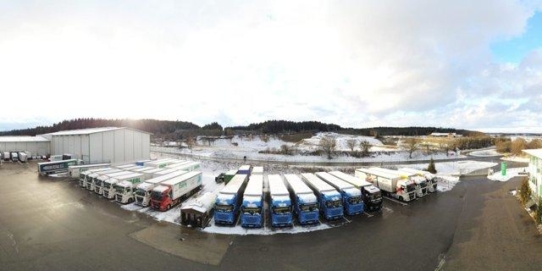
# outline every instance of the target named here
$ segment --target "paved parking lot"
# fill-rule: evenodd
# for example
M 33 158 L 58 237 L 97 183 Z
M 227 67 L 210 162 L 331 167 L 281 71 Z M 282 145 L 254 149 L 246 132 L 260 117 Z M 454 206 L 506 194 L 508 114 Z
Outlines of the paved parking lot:
M 430 195 L 407 206 L 385 201 L 385 207 L 381 214 L 349 218 L 351 222 L 338 228 L 294 235 L 282 234 L 267 236 L 229 236 L 209 234 L 163 222 L 157 222 L 140 213 L 123 210 L 118 205 L 79 188 L 75 182 L 38 177 L 34 164 L 26 165 L 5 163 L 0 170 L 0 270 L 219 270 L 294 270 L 351 269 L 374 270 L 435 270 L 440 264 L 443 270 L 538 270 L 541 265 L 542 243 L 534 226 L 508 190 L 519 185 L 519 179 L 504 183 L 491 182 L 482 178 L 465 179 L 450 192 Z

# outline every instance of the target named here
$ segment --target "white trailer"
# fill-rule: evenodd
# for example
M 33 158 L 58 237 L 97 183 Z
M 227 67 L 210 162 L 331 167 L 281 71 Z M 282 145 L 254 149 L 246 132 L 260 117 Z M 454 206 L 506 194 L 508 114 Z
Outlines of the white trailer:
M 124 170 L 118 169 L 110 169 L 112 170 L 96 172 L 89 174 L 83 183 L 85 188 L 86 187 L 89 190 L 94 191 L 95 187 L 95 182 L 100 175 L 114 173 L 121 172 Z
M 251 174 L 254 175 L 263 175 L 264 171 L 264 170 L 263 166 L 255 166 L 257 167 L 253 167 Z
M 361 191 L 353 186 L 353 185 L 338 178 L 326 172 L 317 172 L 316 175 L 317 176 L 338 190 L 342 195 L 344 211 L 349 215 L 360 214 L 364 212 L 363 200 L 362 199 Z
M 436 176 L 428 171 L 420 170 L 412 168 L 399 168 L 399 171 L 412 173 L 425 178 L 428 184 L 428 192 L 432 193 L 437 192 L 437 184 L 438 180 Z
M 293 203 L 296 216 L 298 220 L 301 225 L 311 224 L 315 224 L 319 223 L 319 213 L 318 202 L 316 197 L 314 193 L 297 175 L 293 174 L 285 174 L 284 176 L 287 182 L 289 190 L 293 195 L 294 203 Z
M 355 176 L 362 179 L 374 184 L 377 187 L 386 195 L 390 196 L 397 199 L 402 200 L 407 202 L 415 200 L 416 196 L 415 183 L 404 176 L 384 172 L 370 168 L 360 168 L 355 170 Z
M 111 165 L 108 163 L 104 163 L 102 164 L 97 164 L 79 165 L 69 166 L 68 168 L 69 176 L 72 178 L 80 178 L 81 173 L 88 170 L 95 169 L 103 168 L 107 168 Z
M 139 168 L 131 170 L 130 171 L 138 173 L 141 173 L 147 170 L 156 169 L 151 167 L 140 166 Z
M 96 178 L 94 178 L 94 192 L 100 195 L 104 195 L 104 182 L 112 178 L 117 178 L 115 177 L 131 174 L 133 173 L 129 171 L 120 170 L 122 171 L 111 173 L 105 174 L 101 174 Z
M 128 168 L 136 166 L 134 163 L 129 163 L 131 164 L 127 164 L 114 166 L 115 168 L 122 169 Z
M 145 179 L 148 180 L 154 178 L 158 176 L 156 173 L 163 171 L 164 171 L 164 169 L 158 168 L 154 168 L 140 172 L 143 173 L 145 175 Z
M 390 169 L 373 167 L 372 169 L 373 169 L 392 174 L 396 174 L 401 176 L 405 176 L 416 184 L 416 197 L 419 198 L 424 197 L 427 193 L 427 182 L 424 177 L 419 176 L 416 174 L 407 172 L 403 172 Z
M 115 168 L 108 167 L 104 167 L 106 168 L 100 168 L 87 170 L 80 173 L 79 178 L 79 185 L 82 187 L 86 187 L 86 181 L 89 175 L 95 173 L 103 171 L 106 171 L 114 169 Z
M 202 187 L 202 173 L 198 171 L 193 171 L 182 175 L 177 178 L 166 181 L 153 189 L 151 195 L 151 207 L 156 210 L 165 211 L 178 204 L 185 198 L 190 196 Z
M 192 162 L 190 161 L 178 160 L 176 163 L 168 165 L 165 168 L 171 169 L 169 168 L 175 168 Z
M 185 171 L 192 171 L 199 170 L 200 168 L 200 163 L 198 162 L 191 162 L 190 160 L 190 162 L 180 165 L 178 165 L 174 167 L 170 168 L 173 169 Z
M 102 180 L 101 187 L 100 185 L 102 191 L 101 195 L 108 199 L 115 199 L 116 191 L 114 185 L 115 185 L 120 181 L 122 181 L 117 178 L 125 175 L 138 174 L 140 173 L 135 173 L 127 171 L 123 171 L 125 174 L 119 176 L 111 177 L 113 178 L 108 178 L 103 181 Z
M 132 173 L 132 174 L 115 177 L 116 181 L 114 185 L 116 195 L 115 196 L 117 202 L 124 204 L 130 203 L 134 201 L 134 193 L 137 185 L 144 181 L 144 175 L 140 173 Z
M 178 163 L 179 160 L 177 159 L 161 159 L 159 160 L 147 162 L 144 165 L 144 166 L 158 168 L 163 168 L 171 164 Z
M 366 209 L 370 211 L 377 211 L 381 210 L 383 201 L 382 196 L 381 190 L 371 183 L 367 182 L 367 181 L 339 171 L 331 171 L 330 174 L 342 180 L 351 184 L 361 191 L 365 205 Z
M 187 171 L 178 171 L 169 174 L 160 176 L 155 178 L 151 178 L 140 184 L 136 187 L 135 196 L 135 203 L 138 205 L 145 206 L 145 207 L 150 205 L 151 192 L 153 188 L 157 186 L 161 183 L 177 177 L 187 173 Z
M 155 173 L 154 172 L 155 176 L 160 176 L 169 174 L 180 170 L 176 169 L 171 169 L 159 168 L 163 170 Z

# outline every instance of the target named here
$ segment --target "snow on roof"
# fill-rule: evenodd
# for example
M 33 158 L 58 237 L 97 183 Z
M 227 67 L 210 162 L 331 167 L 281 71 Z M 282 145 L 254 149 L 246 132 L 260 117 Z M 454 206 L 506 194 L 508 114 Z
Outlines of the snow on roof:
M 289 196 L 289 192 L 281 176 L 279 175 L 273 174 L 275 175 L 268 175 L 268 180 L 270 193 L 272 197 L 283 196 Z
M 353 185 L 359 188 L 359 187 L 368 186 L 372 186 L 372 184 L 371 183 L 364 180 L 348 174 L 338 171 L 331 171 L 333 172 L 328 172 L 332 175 Z
M 316 175 L 317 176 L 326 182 L 339 189 L 344 191 L 345 189 L 354 188 L 354 186 L 353 185 L 338 178 L 326 172 L 317 172 Z
M 244 192 L 244 197 L 250 196 L 261 197 L 263 193 L 263 176 L 261 175 L 254 175 L 250 177 L 248 184 Z
M 253 167 L 252 174 L 263 174 L 264 170 L 263 166 L 255 166 L 257 167 Z
M 304 173 L 300 175 L 303 177 L 302 178 L 311 186 L 316 190 L 321 193 L 328 192 L 333 192 L 333 191 L 337 192 L 337 190 L 333 187 L 327 183 L 320 179 L 314 174 L 310 173 Z
M 180 175 L 180 178 L 178 178 L 167 180 L 160 184 L 167 185 L 175 185 L 182 182 L 185 182 L 190 179 L 198 175 L 201 175 L 202 173 L 198 171 L 191 171 L 193 172 L 188 172 L 184 174 Z
M 73 130 L 61 131 L 47 134 L 45 135 L 57 136 L 78 135 L 87 135 L 96 133 L 112 131 L 126 129 L 135 131 L 143 133 L 150 134 L 150 133 L 143 131 L 135 129 L 124 127 L 101 127 L 97 128 L 93 128 L 83 129 Z
M 286 174 L 284 175 L 289 185 L 293 191 L 296 195 L 307 194 L 311 194 L 314 196 L 313 192 L 297 175 L 293 174 Z
M 243 174 L 236 174 L 220 192 L 220 194 L 237 194 L 240 188 L 244 183 L 247 177 L 247 175 Z
M 526 150 L 524 150 L 522 151 L 530 155 L 538 158 L 542 158 L 542 149 L 530 149 Z
M 151 189 L 155 186 L 155 184 L 144 182 L 145 183 L 141 183 L 137 185 L 137 189 L 145 190 L 147 191 Z
M 0 138 L 0 142 L 8 143 L 11 142 L 49 142 L 49 140 L 48 139 L 41 136 L 3 136 L 1 137 Z
M 393 179 L 400 178 L 400 179 L 404 178 L 402 175 L 379 170 L 379 168 L 360 168 L 355 170 L 361 172 L 368 174 L 380 177 L 389 179 Z
M 204 213 L 210 210 L 214 207 L 216 199 L 216 194 L 209 192 L 204 193 L 204 194 L 197 198 L 191 203 L 187 205 L 182 207 L 181 210 L 183 210 L 192 209 L 201 213 Z
M 145 181 L 146 183 L 157 184 L 174 178 L 182 175 L 188 173 L 187 171 L 177 171 L 171 173 L 159 176 L 155 178 L 150 179 Z

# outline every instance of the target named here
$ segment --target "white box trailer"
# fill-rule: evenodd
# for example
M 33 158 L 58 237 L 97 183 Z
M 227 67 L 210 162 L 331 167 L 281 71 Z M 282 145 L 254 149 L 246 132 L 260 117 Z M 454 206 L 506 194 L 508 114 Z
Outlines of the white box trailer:
M 137 173 L 141 173 L 147 170 L 155 169 L 156 168 L 141 166 L 139 166 L 139 168 L 131 170 L 130 171 Z
M 180 170 L 176 169 L 170 169 L 160 168 L 163 170 L 155 173 L 154 172 L 155 176 L 160 176 L 169 174 Z
M 198 171 L 194 171 L 182 175 L 176 178 L 163 182 L 152 190 L 151 197 L 151 207 L 156 210 L 165 211 L 178 204 L 185 198 L 190 196 L 202 187 L 202 173 Z
M 21 151 L 19 152 L 18 153 L 18 157 L 19 161 L 23 163 L 27 162 L 28 158 L 27 154 L 26 153 L 26 152 Z
M 81 187 L 85 187 L 86 185 L 86 180 L 90 174 L 96 173 L 101 171 L 105 171 L 115 169 L 110 167 L 104 167 L 106 168 L 101 168 L 91 169 L 81 172 L 79 176 L 79 184 Z
M 155 173 L 157 173 L 165 170 L 162 168 L 153 168 L 140 172 L 145 175 L 145 179 L 148 180 L 154 178 L 159 176 Z
M 163 168 L 171 164 L 179 163 L 177 162 L 180 160 L 176 159 L 159 159 L 161 160 L 157 160 L 145 163 L 144 165 L 148 167 Z
M 111 164 L 107 163 L 102 163 L 104 164 L 93 164 L 81 165 L 69 166 L 68 168 L 69 176 L 72 178 L 80 178 L 81 173 L 92 169 L 109 168 Z
M 105 174 L 101 174 L 96 178 L 94 178 L 94 192 L 100 195 L 104 195 L 104 182 L 112 178 L 129 174 L 133 173 L 132 172 L 123 170 L 120 170 L 120 171 L 112 173 Z
M 412 173 L 425 178 L 428 184 L 427 186 L 428 188 L 428 192 L 432 193 L 437 192 L 437 184 L 438 180 L 436 176 L 428 171 L 420 170 L 412 168 L 408 168 L 402 167 L 404 168 L 399 168 L 399 171 Z
M 413 173 L 405 172 L 384 168 L 373 167 L 372 169 L 378 170 L 392 174 L 397 174 L 401 176 L 405 176 L 410 180 L 415 183 L 416 193 L 416 197 L 419 198 L 424 197 L 427 193 L 427 182 L 424 178 Z
M 187 171 L 195 171 L 200 169 L 200 163 L 198 162 L 188 162 L 188 163 L 181 165 L 179 165 L 173 168 L 173 169 Z
M 115 196 L 117 202 L 124 204 L 130 203 L 134 201 L 134 196 L 135 190 L 137 185 L 144 181 L 144 175 L 140 173 L 133 173 L 131 174 L 114 177 L 117 181 L 114 185 L 116 195 Z
M 130 164 L 117 165 L 113 167 L 120 169 L 130 168 L 136 166 L 134 163 L 130 163 Z
M 362 179 L 372 183 L 381 190 L 383 194 L 390 196 L 394 198 L 408 202 L 416 199 L 415 190 L 415 183 L 410 180 L 405 176 L 397 175 L 375 170 L 371 168 L 360 168 L 355 170 L 355 176 Z
M 167 165 L 165 168 L 171 169 L 169 168 L 174 168 L 191 163 L 191 161 L 177 160 L 179 161 L 173 164 Z
M 151 194 L 152 189 L 159 185 L 161 183 L 177 177 L 182 175 L 188 173 L 187 171 L 177 171 L 172 173 L 164 175 L 154 178 L 146 179 L 146 181 L 140 184 L 136 187 L 135 194 L 135 204 L 143 206 L 149 206 L 150 202 Z
M 264 171 L 264 167 L 262 166 L 257 166 L 253 167 L 251 174 L 254 175 L 263 175 Z

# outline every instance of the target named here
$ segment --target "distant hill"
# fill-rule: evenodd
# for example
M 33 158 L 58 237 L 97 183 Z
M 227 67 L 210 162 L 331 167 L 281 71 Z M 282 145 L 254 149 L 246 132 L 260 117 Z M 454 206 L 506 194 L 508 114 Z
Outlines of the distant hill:
M 282 120 L 272 120 L 259 123 L 254 123 L 247 126 L 234 126 L 224 128 L 216 122 L 201 127 L 190 122 L 180 121 L 171 121 L 148 119 L 137 120 L 123 119 L 78 118 L 80 119 L 67 120 L 48 126 L 39 126 L 34 128 L 14 130 L 5 132 L 0 132 L 0 135 L 33 135 L 50 133 L 58 131 L 102 127 L 128 127 L 152 133 L 155 137 L 159 137 L 168 140 L 177 140 L 192 136 L 200 135 L 217 136 L 225 133 L 229 134 L 244 133 L 286 134 L 301 133 L 332 132 L 370 136 L 419 136 L 428 135 L 434 132 L 445 133 L 455 133 L 465 135 L 479 134 L 478 132 L 449 128 L 425 127 L 385 127 L 363 128 L 344 128 L 338 125 L 323 123 L 316 121 L 309 121 L 297 122 Z

